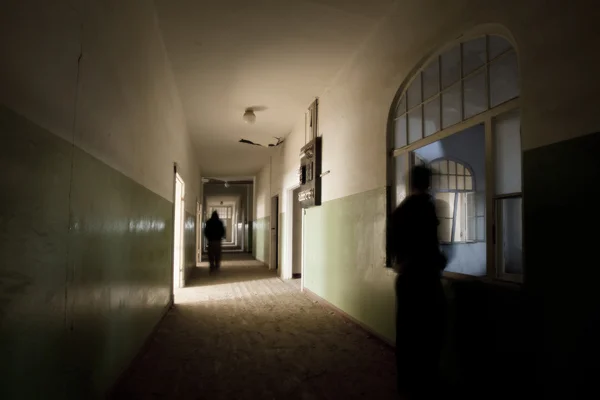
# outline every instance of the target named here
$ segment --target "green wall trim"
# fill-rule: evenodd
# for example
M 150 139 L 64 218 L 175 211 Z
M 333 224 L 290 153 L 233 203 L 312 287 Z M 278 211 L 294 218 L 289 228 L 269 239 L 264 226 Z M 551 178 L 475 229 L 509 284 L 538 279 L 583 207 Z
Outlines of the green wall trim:
M 0 353 L 4 356 L 0 368 L 0 398 L 103 398 L 118 376 L 129 364 L 158 321 L 170 299 L 172 280 L 172 203 L 73 145 L 0 105 L 0 131 L 3 139 L 0 148 L 0 167 L 5 171 L 0 178 L 3 194 L 0 201 L 0 287 Z M 196 234 L 190 229 L 185 238 Z
M 305 217 L 304 234 L 304 283 L 308 289 L 391 342 L 395 342 L 395 299 L 394 284 L 395 274 L 385 266 L 386 187 L 373 190 L 325 202 L 321 206 L 308 209 Z

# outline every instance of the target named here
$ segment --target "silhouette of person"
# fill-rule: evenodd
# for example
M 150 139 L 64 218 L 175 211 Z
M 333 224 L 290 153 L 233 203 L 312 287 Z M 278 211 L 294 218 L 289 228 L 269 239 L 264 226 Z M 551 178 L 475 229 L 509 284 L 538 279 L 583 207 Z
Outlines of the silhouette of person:
M 439 222 L 437 217 L 435 204 L 428 192 L 431 180 L 431 171 L 425 166 L 415 166 L 411 172 L 411 193 L 393 212 L 389 221 L 387 232 L 388 253 L 398 273 L 396 284 L 397 311 L 396 318 L 396 356 L 399 392 L 408 399 L 422 398 L 426 399 L 435 398 L 440 382 L 439 366 L 443 344 L 445 321 L 445 299 L 441 279 L 441 273 L 446 266 L 447 260 L 440 248 L 437 231 Z
M 208 253 L 210 269 L 211 272 L 218 271 L 220 267 L 222 250 L 221 245 L 222 240 L 225 236 L 225 228 L 222 222 L 219 218 L 217 211 L 213 211 L 211 218 L 206 223 L 204 234 L 208 241 Z

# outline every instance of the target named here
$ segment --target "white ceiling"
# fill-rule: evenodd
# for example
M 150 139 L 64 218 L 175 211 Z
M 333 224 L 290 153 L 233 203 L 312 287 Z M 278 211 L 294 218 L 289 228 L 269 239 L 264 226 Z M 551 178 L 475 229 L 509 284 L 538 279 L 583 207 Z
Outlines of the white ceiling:
M 159 20 L 187 118 L 189 128 L 199 152 L 199 160 L 204 176 L 254 175 L 269 159 L 270 149 L 238 143 L 240 137 L 263 144 L 275 143 L 274 137 L 286 136 L 314 98 L 321 94 L 379 20 L 384 16 L 394 0 L 198 0 L 156 0 Z M 258 113 L 255 125 L 246 125 L 241 118 L 245 109 L 250 106 L 266 106 L 267 110 Z

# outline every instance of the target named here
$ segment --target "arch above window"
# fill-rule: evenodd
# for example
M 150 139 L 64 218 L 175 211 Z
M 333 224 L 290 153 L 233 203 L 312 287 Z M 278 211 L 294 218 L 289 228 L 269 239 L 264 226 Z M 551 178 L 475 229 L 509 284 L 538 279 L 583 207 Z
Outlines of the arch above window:
M 517 54 L 509 41 L 503 37 L 495 35 L 485 35 L 460 43 L 432 58 L 413 78 L 396 101 L 394 116 L 394 149 L 404 147 L 468 119 L 519 96 L 520 92 Z

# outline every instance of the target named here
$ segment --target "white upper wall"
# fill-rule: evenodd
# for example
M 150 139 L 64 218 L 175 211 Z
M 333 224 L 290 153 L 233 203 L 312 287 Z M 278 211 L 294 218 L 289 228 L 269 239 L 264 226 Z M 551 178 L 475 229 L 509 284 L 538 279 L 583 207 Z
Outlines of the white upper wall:
M 200 198 L 200 172 L 173 76 L 158 26 L 153 3 L 142 0 L 73 1 L 7 0 L 0 17 L 0 102 L 34 122 L 84 150 L 166 199 L 173 202 L 173 163 L 177 162 L 182 176 L 186 183 L 186 210 L 194 214 L 196 198 Z
M 255 186 L 255 193 L 254 210 L 255 208 L 254 220 L 258 220 L 267 217 L 271 215 L 270 205 L 271 181 L 271 168 L 269 163 L 260 171 L 256 177 Z
M 323 202 L 386 186 L 386 131 L 389 111 L 398 88 L 427 57 L 463 34 L 490 22 L 489 33 L 507 33 L 515 43 L 520 59 L 523 149 L 526 150 L 600 130 L 599 98 L 600 82 L 597 78 L 600 60 L 591 50 L 600 42 L 600 30 L 596 29 L 597 19 L 584 2 L 497 0 L 484 2 L 474 0 L 436 1 L 405 0 L 382 22 L 320 98 L 319 133 L 323 139 L 323 171 L 332 170 L 323 180 Z M 281 183 L 284 192 L 296 185 L 296 171 L 299 165 L 299 150 L 304 141 L 304 116 L 299 115 L 297 124 L 286 140 L 282 164 Z

